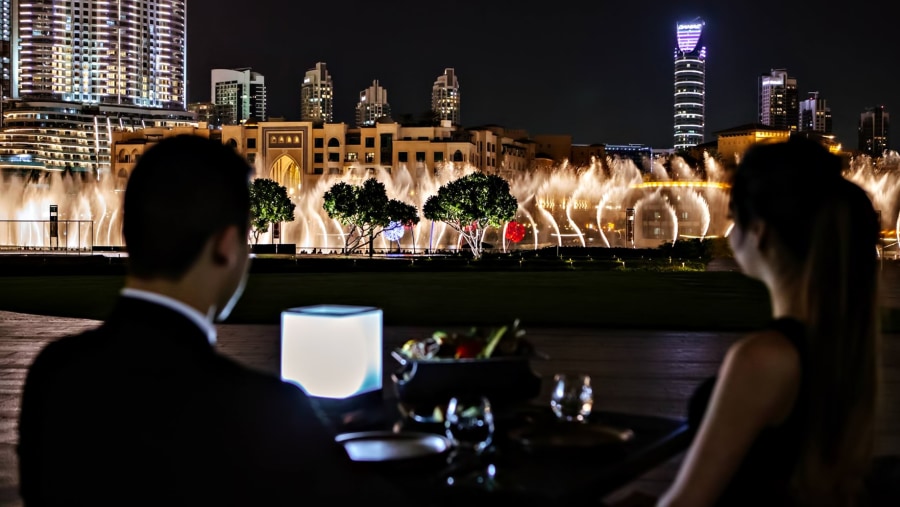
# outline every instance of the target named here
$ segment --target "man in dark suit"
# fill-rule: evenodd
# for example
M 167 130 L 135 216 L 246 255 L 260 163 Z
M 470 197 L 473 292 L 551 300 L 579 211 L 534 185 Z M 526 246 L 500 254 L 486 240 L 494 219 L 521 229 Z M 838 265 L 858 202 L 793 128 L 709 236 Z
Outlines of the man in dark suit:
M 249 262 L 249 165 L 231 148 L 203 137 L 182 135 L 164 139 L 144 153 L 131 174 L 124 197 L 124 237 L 128 252 L 129 269 L 125 285 L 111 315 L 99 328 L 48 344 L 32 364 L 25 383 L 19 429 L 20 492 L 27 506 L 60 505 L 308 505 L 355 500 L 353 486 L 365 483 L 301 389 L 273 377 L 246 368 L 216 352 L 214 319 L 225 319 L 242 292 Z

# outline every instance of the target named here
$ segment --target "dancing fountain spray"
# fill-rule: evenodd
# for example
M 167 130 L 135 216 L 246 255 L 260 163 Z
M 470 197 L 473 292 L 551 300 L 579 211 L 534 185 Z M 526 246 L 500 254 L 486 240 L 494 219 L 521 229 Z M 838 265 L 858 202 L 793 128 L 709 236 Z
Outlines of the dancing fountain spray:
M 674 156 L 667 160 L 653 160 L 643 172 L 629 159 L 594 160 L 586 166 L 561 165 L 503 174 L 519 204 L 515 220 L 526 227 L 526 235 L 515 249 L 568 246 L 601 247 L 651 247 L 685 238 L 721 237 L 729 233 L 727 171 L 709 155 L 697 169 L 690 167 L 681 157 Z M 47 220 L 51 203 L 59 205 L 59 220 L 89 220 L 93 227 L 76 238 L 68 236 L 62 245 L 121 246 L 121 205 L 124 195 L 121 182 L 112 177 L 97 181 L 52 173 L 38 181 L 13 177 L 3 179 L 0 200 L 0 246 L 11 248 L 37 248 L 49 246 L 49 240 L 38 221 Z M 433 223 L 420 215 L 424 202 L 446 183 L 477 170 L 472 165 L 448 163 L 433 171 L 405 164 L 373 174 L 358 166 L 340 175 L 326 175 L 310 178 L 291 196 L 296 205 L 295 221 L 284 224 L 281 241 L 296 244 L 298 250 L 340 252 L 345 230 L 323 211 L 323 194 L 338 181 L 357 184 L 372 176 L 384 184 L 389 198 L 411 203 L 419 210 L 421 221 L 398 240 L 400 248 L 407 251 L 456 250 L 459 246 L 458 234 L 443 223 Z M 883 228 L 892 238 L 896 249 L 900 208 L 900 156 L 894 151 L 876 160 L 863 156 L 853 158 L 845 176 L 866 189 L 883 218 Z M 632 208 L 636 217 L 634 244 L 625 244 L 626 214 Z M 499 249 L 504 245 L 503 227 L 489 230 L 484 240 Z M 393 246 L 387 238 L 379 237 L 377 247 L 388 249 Z

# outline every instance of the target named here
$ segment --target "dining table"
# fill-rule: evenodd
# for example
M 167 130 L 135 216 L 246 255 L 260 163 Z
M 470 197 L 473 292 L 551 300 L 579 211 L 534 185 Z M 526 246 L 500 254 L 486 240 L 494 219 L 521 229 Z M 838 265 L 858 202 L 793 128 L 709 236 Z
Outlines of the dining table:
M 481 453 L 458 446 L 439 419 L 413 413 L 386 390 L 370 395 L 364 403 L 322 406 L 341 443 L 374 441 L 366 456 L 353 458 L 357 467 L 366 474 L 371 474 L 403 491 L 422 505 L 495 505 L 499 502 L 514 502 L 518 506 L 602 505 L 602 499 L 686 450 L 692 440 L 693 430 L 685 418 L 600 410 L 593 410 L 583 422 L 559 421 L 548 405 L 534 401 L 504 407 L 494 412 L 495 428 L 491 445 Z M 410 455 L 395 451 L 413 443 L 427 451 Z

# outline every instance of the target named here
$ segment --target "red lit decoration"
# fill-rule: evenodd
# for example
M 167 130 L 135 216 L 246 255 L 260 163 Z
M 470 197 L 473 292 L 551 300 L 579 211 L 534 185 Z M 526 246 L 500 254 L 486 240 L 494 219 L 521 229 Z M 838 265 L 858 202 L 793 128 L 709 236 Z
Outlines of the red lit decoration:
M 505 235 L 506 239 L 512 242 L 517 243 L 521 241 L 525 237 L 526 230 L 525 226 L 515 221 L 510 221 L 507 225 L 506 233 Z

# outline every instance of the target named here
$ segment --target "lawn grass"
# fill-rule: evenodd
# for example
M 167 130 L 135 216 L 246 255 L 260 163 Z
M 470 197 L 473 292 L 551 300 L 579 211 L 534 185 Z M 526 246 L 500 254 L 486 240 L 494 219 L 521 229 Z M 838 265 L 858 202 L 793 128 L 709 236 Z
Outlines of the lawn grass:
M 493 271 L 462 270 L 456 271 L 388 271 L 251 273 L 245 293 L 227 323 L 278 323 L 282 309 L 322 303 L 368 305 L 383 308 L 385 325 L 463 326 L 504 324 L 518 317 L 526 327 L 596 327 L 684 330 L 742 330 L 760 327 L 770 316 L 769 300 L 763 285 L 736 272 L 623 270 Z M 124 280 L 122 274 L 94 274 L 90 275 L 58 275 L 0 276 L 0 310 L 55 316 L 100 319 L 106 317 Z M 883 331 L 900 333 L 900 309 L 886 308 L 882 312 Z
M 764 323 L 770 314 L 768 297 L 762 285 L 738 273 L 726 272 L 583 271 L 579 270 L 525 272 L 463 271 L 453 272 L 252 273 L 245 292 L 228 322 L 278 324 L 281 310 L 292 307 L 326 303 L 376 306 L 383 309 L 385 325 L 423 325 L 434 326 L 493 325 L 521 318 L 523 327 L 586 326 L 594 327 L 725 330 L 754 328 Z M 101 319 L 106 316 L 123 281 L 121 275 L 72 276 L 0 276 L 0 310 L 60 316 Z

